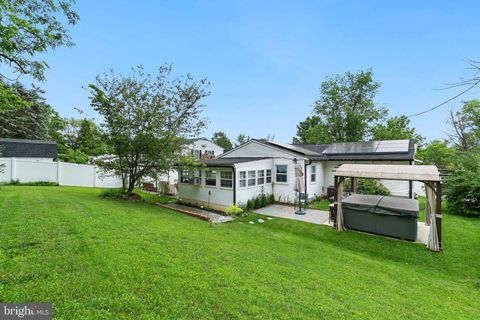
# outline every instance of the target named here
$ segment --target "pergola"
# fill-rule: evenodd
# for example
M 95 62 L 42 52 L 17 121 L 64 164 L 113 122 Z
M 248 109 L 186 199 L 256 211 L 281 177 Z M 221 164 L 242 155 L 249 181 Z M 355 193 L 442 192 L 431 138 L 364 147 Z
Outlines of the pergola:
M 335 185 L 335 194 L 334 207 L 336 219 L 336 229 L 339 231 L 344 231 L 343 214 L 341 205 L 343 194 L 343 187 L 346 178 L 351 178 L 353 187 L 356 183 L 356 178 L 395 180 L 418 181 L 424 183 L 426 194 L 425 224 L 430 226 L 430 230 L 427 245 L 428 249 L 434 251 L 442 251 L 442 235 L 441 192 L 441 180 L 440 175 L 436 166 L 389 165 L 357 164 L 343 164 L 336 170 L 334 179 Z

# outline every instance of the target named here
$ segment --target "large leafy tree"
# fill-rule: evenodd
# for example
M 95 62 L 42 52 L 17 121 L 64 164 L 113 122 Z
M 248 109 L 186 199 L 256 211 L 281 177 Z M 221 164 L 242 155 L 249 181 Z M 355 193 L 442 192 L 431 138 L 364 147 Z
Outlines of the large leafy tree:
M 42 95 L 44 92 L 37 88 L 28 89 L 18 82 L 10 85 L 4 84 L 5 88 L 15 93 L 25 106 L 21 108 L 11 109 L 4 111 L 0 111 L 0 137 L 28 139 L 34 139 L 45 140 L 49 139 L 49 124 L 50 118 L 54 111 L 51 106 L 46 103 Z
M 381 83 L 375 81 L 371 70 L 355 73 L 348 72 L 342 75 L 337 75 L 329 77 L 321 84 L 320 91 L 320 97 L 313 103 L 313 115 L 302 122 L 297 127 L 297 136 L 295 141 L 303 143 L 324 143 L 367 140 L 371 135 L 371 130 L 377 123 L 385 118 L 387 111 L 386 109 L 377 105 L 374 100 Z
M 214 132 L 212 138 L 212 142 L 220 146 L 224 149 L 225 152 L 231 150 L 233 147 L 233 145 L 231 141 L 224 132 Z
M 410 127 L 410 120 L 407 116 L 401 115 L 403 116 L 389 118 L 385 123 L 380 123 L 372 128 L 372 140 L 385 140 L 406 139 L 410 139 L 414 140 L 417 145 L 422 145 L 425 138 L 416 132 L 415 128 Z
M 250 136 L 243 134 L 239 134 L 236 139 L 236 146 L 243 144 L 247 142 L 251 139 Z
M 461 150 L 468 151 L 480 145 L 480 100 L 472 100 L 463 102 L 463 106 L 459 111 L 455 112 L 452 110 L 450 111 L 448 123 L 450 127 L 449 136 L 451 143 Z
M 38 80 L 45 80 L 44 71 L 48 67 L 47 63 L 37 56 L 46 52 L 50 49 L 54 49 L 61 46 L 72 46 L 73 44 L 69 35 L 66 25 L 75 25 L 79 18 L 78 14 L 72 9 L 73 0 L 2 0 L 0 3 L 0 65 L 12 68 L 14 73 L 21 74 L 27 74 Z M 6 77 L 3 73 L 2 76 Z
M 451 148 L 448 144 L 448 141 L 434 140 L 417 149 L 416 159 L 423 161 L 423 164 L 430 165 L 435 165 L 443 167 L 447 167 L 452 161 L 453 157 L 455 153 L 455 149 Z
M 99 164 L 106 169 L 112 169 L 121 175 L 127 188 L 126 192 L 128 196 L 132 195 L 135 185 L 143 176 L 169 170 L 178 161 L 181 156 L 185 140 L 197 137 L 206 125 L 206 120 L 201 117 L 202 105 L 200 100 L 209 95 L 207 91 L 208 82 L 204 79 L 196 81 L 190 76 L 171 78 L 172 67 L 167 65 L 159 68 L 158 73 L 155 77 L 145 73 L 142 67 L 134 68 L 129 75 L 118 75 L 113 71 L 102 76 L 98 76 L 95 84 L 91 84 L 91 105 L 104 119 L 103 125 L 108 143 L 113 153 L 117 156 L 117 160 Z

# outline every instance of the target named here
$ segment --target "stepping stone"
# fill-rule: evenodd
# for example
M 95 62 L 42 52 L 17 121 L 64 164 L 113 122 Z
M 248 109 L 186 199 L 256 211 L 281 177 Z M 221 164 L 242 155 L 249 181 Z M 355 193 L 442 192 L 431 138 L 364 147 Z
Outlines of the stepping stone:
M 249 221 L 249 224 L 253 224 L 252 225 L 256 223 L 253 221 Z
M 256 220 L 260 223 L 264 223 L 265 221 L 266 220 L 260 219 Z
M 268 220 L 272 220 L 274 218 L 271 217 L 267 217 Z

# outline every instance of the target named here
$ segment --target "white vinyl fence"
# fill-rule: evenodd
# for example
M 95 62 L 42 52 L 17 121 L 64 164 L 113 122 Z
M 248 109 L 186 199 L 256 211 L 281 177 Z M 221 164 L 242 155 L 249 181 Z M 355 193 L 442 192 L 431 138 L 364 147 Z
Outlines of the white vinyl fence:
M 91 165 L 75 164 L 63 162 L 46 161 L 29 159 L 9 158 L 0 158 L 0 165 L 4 164 L 3 168 L 0 166 L 0 182 L 10 182 L 16 180 L 20 182 L 35 182 L 46 181 L 58 183 L 59 185 L 68 186 L 94 187 L 101 188 L 118 188 L 122 186 L 122 182 L 121 178 L 114 175 L 115 174 L 105 172 L 96 166 Z

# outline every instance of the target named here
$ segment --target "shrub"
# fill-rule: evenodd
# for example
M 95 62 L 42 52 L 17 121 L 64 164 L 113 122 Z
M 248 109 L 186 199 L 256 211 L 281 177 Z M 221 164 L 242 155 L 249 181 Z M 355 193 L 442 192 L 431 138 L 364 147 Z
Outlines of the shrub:
M 257 209 L 262 207 L 262 201 L 261 196 L 257 196 L 254 200 L 254 209 Z
M 231 216 L 238 216 L 243 213 L 243 209 L 236 205 L 232 204 L 232 205 L 225 209 L 225 213 Z
M 268 199 L 266 195 L 262 193 L 260 197 L 261 199 L 261 207 L 264 207 L 268 205 Z
M 268 200 L 269 204 L 273 204 L 275 201 L 274 195 L 272 194 L 271 193 L 268 197 Z
M 125 189 L 121 188 L 117 188 L 113 189 L 106 189 L 101 192 L 100 197 L 105 198 L 111 198 L 120 199 L 125 193 Z
M 5 185 L 25 186 L 58 186 L 59 184 L 55 182 L 47 181 L 26 182 L 21 182 L 17 179 L 15 179 L 8 183 L 5 183 Z
M 251 199 L 250 198 L 247 202 L 246 207 L 247 210 L 251 210 L 254 209 L 255 205 L 255 201 Z
M 480 216 L 480 151 L 474 152 L 473 151 L 463 154 L 459 154 L 456 158 L 455 163 L 451 165 L 450 175 L 444 178 L 444 190 L 447 201 L 447 207 L 450 213 L 455 214 L 471 216 Z
M 384 186 L 380 184 L 376 181 L 371 179 L 359 179 L 358 184 L 356 191 L 356 192 L 360 194 L 373 195 L 382 195 L 386 196 L 390 195 L 390 191 Z

